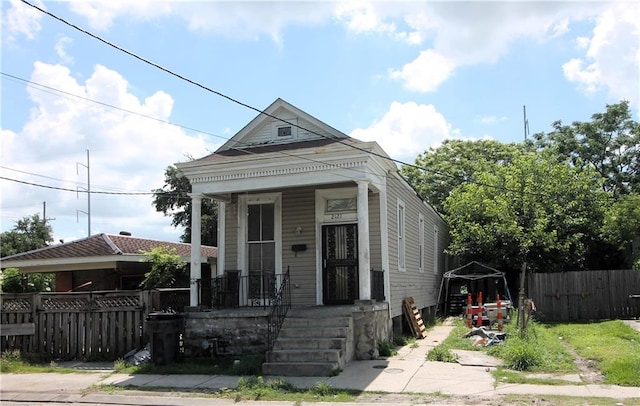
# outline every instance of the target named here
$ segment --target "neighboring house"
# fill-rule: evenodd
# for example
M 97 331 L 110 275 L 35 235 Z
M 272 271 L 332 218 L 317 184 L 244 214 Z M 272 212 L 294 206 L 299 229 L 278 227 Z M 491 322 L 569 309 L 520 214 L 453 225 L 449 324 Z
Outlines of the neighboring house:
M 191 257 L 191 245 L 187 244 L 133 237 L 123 231 L 120 235 L 106 234 L 98 234 L 85 238 L 1 258 L 0 267 L 5 268 L 17 268 L 23 273 L 55 273 L 55 284 L 57 292 L 139 289 L 145 273 L 150 271 L 150 263 L 141 262 L 147 252 L 159 247 L 173 249 L 188 262 Z M 201 246 L 199 259 L 202 275 L 216 274 L 217 247 Z
M 261 306 L 265 304 L 259 290 L 273 289 L 264 283 L 266 277 L 276 277 L 290 270 L 291 308 L 352 304 L 371 300 L 375 294 L 379 302 L 387 303 L 387 317 L 392 320 L 394 332 L 401 330 L 404 298 L 412 296 L 417 308 L 434 315 L 442 274 L 449 266 L 449 257 L 443 253 L 449 242 L 449 227 L 432 207 L 425 203 L 399 173 L 397 165 L 376 142 L 366 142 L 351 138 L 281 99 L 277 99 L 216 151 L 205 157 L 176 165 L 192 185 L 192 242 L 196 247 L 199 243 L 201 200 L 209 198 L 219 203 L 218 276 L 231 272 L 248 279 L 250 286 L 242 285 L 238 306 Z M 192 257 L 191 306 L 200 306 L 197 281 L 205 278 L 197 273 L 200 258 Z M 377 274 L 381 275 L 383 294 L 376 294 L 371 285 Z

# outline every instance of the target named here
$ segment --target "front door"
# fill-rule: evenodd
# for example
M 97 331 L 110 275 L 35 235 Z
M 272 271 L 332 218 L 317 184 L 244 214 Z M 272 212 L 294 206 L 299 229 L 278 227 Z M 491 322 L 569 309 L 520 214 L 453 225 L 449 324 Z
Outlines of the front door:
M 358 247 L 357 224 L 341 224 L 339 225 L 326 225 L 322 227 L 323 249 L 323 300 L 325 305 L 352 304 L 358 297 Z

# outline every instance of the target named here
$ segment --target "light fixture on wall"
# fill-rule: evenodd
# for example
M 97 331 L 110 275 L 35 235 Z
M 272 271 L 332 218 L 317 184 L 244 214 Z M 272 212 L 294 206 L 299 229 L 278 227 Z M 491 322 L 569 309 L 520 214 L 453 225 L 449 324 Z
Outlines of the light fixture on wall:
M 300 235 L 302 234 L 303 228 L 299 226 L 295 228 L 295 234 L 299 236 Z

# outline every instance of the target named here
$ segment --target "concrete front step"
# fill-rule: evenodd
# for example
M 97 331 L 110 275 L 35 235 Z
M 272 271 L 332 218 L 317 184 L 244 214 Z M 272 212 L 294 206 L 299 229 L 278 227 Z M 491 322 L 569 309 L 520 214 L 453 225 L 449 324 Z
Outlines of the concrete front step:
M 262 371 L 264 375 L 281 376 L 334 376 L 340 369 L 338 362 L 281 362 L 273 363 L 269 362 L 262 365 Z
M 347 337 L 350 333 L 350 327 L 332 327 L 322 328 L 296 327 L 292 328 L 284 327 L 280 330 L 279 337 L 288 338 L 307 338 L 311 339 L 318 338 L 328 338 Z
M 319 350 L 321 349 L 313 350 L 304 349 L 298 350 L 284 349 L 286 350 L 275 350 L 269 352 L 267 358 L 268 362 L 334 362 L 339 364 L 342 354 L 342 350 Z
M 352 318 L 350 313 L 345 313 L 346 308 L 309 307 L 309 308 L 292 310 L 286 317 L 273 348 L 267 355 L 267 361 L 262 367 L 263 375 L 288 376 L 332 376 L 343 366 L 348 362 L 348 341 L 352 334 Z
M 275 344 L 273 350 L 279 350 L 288 349 L 295 350 L 306 349 L 310 350 L 319 349 L 332 349 L 345 350 L 346 346 L 346 338 L 316 338 L 312 340 L 296 338 L 279 337 Z
M 300 317 L 287 317 L 283 324 L 283 328 L 289 328 L 287 327 L 296 328 L 315 328 L 338 327 L 348 327 L 350 323 L 351 318 L 349 317 L 312 318 Z

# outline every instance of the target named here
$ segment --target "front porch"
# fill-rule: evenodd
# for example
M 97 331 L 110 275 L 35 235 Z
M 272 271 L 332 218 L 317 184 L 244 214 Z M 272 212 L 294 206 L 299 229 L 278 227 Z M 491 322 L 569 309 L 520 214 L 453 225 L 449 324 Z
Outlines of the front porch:
M 205 311 L 190 309 L 185 314 L 185 332 L 184 339 L 185 357 L 190 358 L 253 355 L 266 355 L 267 361 L 263 366 L 265 375 L 328 376 L 354 360 L 374 359 L 378 357 L 378 343 L 391 339 L 391 326 L 388 303 L 379 303 L 373 300 L 357 301 L 352 305 L 330 306 L 300 306 L 289 309 L 282 322 L 278 337 L 270 343 L 270 322 L 272 310 L 263 306 L 240 306 L 229 309 L 209 309 Z
M 291 290 L 296 289 L 295 284 L 292 288 L 290 270 L 289 267 L 284 274 L 264 273 L 248 275 L 242 275 L 241 270 L 227 270 L 222 274 L 209 279 L 197 279 L 196 283 L 198 291 L 197 309 L 207 311 L 226 309 L 253 308 L 270 309 L 275 302 L 276 296 L 281 289 L 282 302 L 290 308 L 291 302 Z M 385 302 L 384 283 L 384 271 L 371 269 L 369 273 L 371 282 L 370 297 L 377 302 Z

